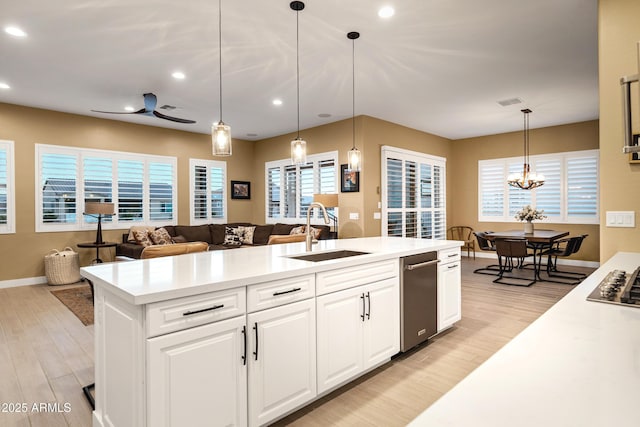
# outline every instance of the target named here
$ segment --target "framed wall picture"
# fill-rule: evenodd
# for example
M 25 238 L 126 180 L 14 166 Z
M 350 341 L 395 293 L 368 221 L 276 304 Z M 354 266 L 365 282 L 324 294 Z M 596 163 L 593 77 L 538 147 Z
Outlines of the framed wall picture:
M 341 174 L 341 192 L 359 192 L 359 172 L 351 171 L 347 169 L 348 164 L 343 164 L 340 166 Z
M 633 163 L 637 164 L 640 163 L 640 153 L 638 152 L 632 152 L 634 153 L 629 153 L 629 163 Z M 636 134 L 634 135 L 633 136 L 632 145 L 634 146 L 638 146 L 639 142 L 640 134 Z
M 231 181 L 231 199 L 250 199 L 250 181 Z

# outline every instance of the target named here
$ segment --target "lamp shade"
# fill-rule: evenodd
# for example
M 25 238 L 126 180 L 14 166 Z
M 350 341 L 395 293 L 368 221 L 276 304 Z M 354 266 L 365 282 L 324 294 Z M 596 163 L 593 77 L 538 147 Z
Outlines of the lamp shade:
M 85 202 L 85 213 L 92 215 L 114 215 L 114 203 L 98 202 Z
M 338 194 L 314 194 L 313 199 L 314 202 L 318 202 L 328 208 L 331 207 L 337 207 L 339 206 L 338 201 Z

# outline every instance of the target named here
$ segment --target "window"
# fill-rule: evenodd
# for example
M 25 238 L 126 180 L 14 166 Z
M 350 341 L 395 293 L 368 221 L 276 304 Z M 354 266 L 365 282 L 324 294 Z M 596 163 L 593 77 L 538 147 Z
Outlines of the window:
M 13 141 L 8 141 L 0 140 L 0 234 L 4 234 L 15 233 L 15 198 L 14 175 L 14 145 Z
M 177 223 L 174 208 L 177 199 L 176 188 L 176 158 L 150 155 L 36 144 L 37 179 L 38 189 L 36 195 L 37 202 L 36 232 L 78 230 L 94 228 L 97 218 L 83 215 L 85 202 L 111 202 L 115 204 L 116 215 L 103 217 L 103 227 L 108 228 L 127 228 L 135 224 L 164 225 Z
M 338 192 L 337 152 L 330 152 L 307 156 L 307 163 L 303 165 L 291 165 L 289 159 L 270 162 L 265 163 L 266 187 L 265 191 L 266 197 L 266 223 L 272 223 L 280 222 L 287 223 L 294 223 L 305 222 L 308 208 L 313 200 L 313 195 L 322 193 L 333 194 Z M 328 213 L 338 216 L 334 208 L 327 208 Z M 319 219 L 321 215 L 317 209 L 313 214 L 313 218 Z
M 226 162 L 221 161 L 190 159 L 190 220 L 192 225 L 212 223 L 226 223 Z
M 387 146 L 382 146 L 382 153 L 382 220 L 382 235 L 437 239 L 446 239 L 445 178 L 445 165 L 446 159 L 415 152 Z
M 522 158 L 513 158 L 482 160 L 478 162 L 479 192 L 479 221 L 506 222 L 515 221 L 514 214 L 525 205 L 529 204 L 544 211 L 548 218 L 544 221 L 555 223 L 571 223 L 594 224 L 599 223 L 598 198 L 598 150 L 584 150 L 586 151 L 569 152 L 530 156 L 531 169 L 545 176 L 545 185 L 532 190 L 524 190 L 508 186 L 507 181 L 508 174 L 522 171 Z

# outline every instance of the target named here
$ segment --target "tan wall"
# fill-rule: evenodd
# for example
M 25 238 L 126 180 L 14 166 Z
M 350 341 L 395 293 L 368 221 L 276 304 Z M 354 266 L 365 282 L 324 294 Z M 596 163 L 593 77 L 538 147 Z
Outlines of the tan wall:
M 0 103 L 0 139 L 14 140 L 16 171 L 16 234 L 0 234 L 0 280 L 6 280 L 44 276 L 43 256 L 53 248 L 60 249 L 68 246 L 79 252 L 82 265 L 87 265 L 95 254 L 95 250 L 75 248 L 77 242 L 95 241 L 95 231 L 35 233 L 35 143 L 49 144 L 173 156 L 178 158 L 178 223 L 189 224 L 189 158 L 212 159 L 210 148 L 210 136 L 206 135 L 69 114 L 55 112 Z M 254 181 L 254 170 L 247 166 L 247 159 L 253 158 L 254 143 L 234 139 L 233 157 L 217 159 L 227 161 L 227 172 L 229 180 L 241 180 Z M 228 218 L 237 221 L 251 221 L 253 201 L 237 200 L 228 200 Z M 120 241 L 123 230 L 104 230 L 103 236 L 106 241 Z M 101 257 L 107 260 L 111 259 L 114 249 L 101 251 Z
M 356 147 L 362 152 L 363 162 L 360 174 L 360 191 L 356 193 L 339 193 L 340 214 L 339 233 L 340 238 L 371 236 L 380 236 L 381 221 L 373 218 L 374 212 L 379 212 L 378 204 L 380 200 L 381 168 L 380 159 L 382 146 L 387 145 L 445 157 L 449 157 L 449 140 L 368 116 L 357 116 L 356 121 Z M 301 131 L 301 137 L 307 141 L 308 155 L 335 150 L 339 150 L 339 163 L 346 164 L 347 152 L 352 146 L 352 120 L 345 120 Z M 256 142 L 254 166 L 257 172 L 256 185 L 257 190 L 255 211 L 253 221 L 263 223 L 265 219 L 264 180 L 264 162 L 289 158 L 290 141 L 297 135 L 289 134 Z M 349 220 L 351 213 L 358 213 L 359 220 Z
M 523 137 L 522 131 L 510 133 L 452 141 L 452 157 L 456 160 L 447 164 L 449 181 L 447 202 L 449 203 L 447 225 L 468 225 L 477 230 L 487 230 L 500 231 L 522 227 L 517 223 L 508 223 L 478 222 L 478 160 L 523 156 Z M 598 149 L 598 121 L 591 121 L 567 125 L 530 130 L 530 145 L 531 155 L 594 149 Z M 599 225 L 580 225 L 543 223 L 544 228 L 568 230 L 572 235 L 581 234 L 589 234 L 576 258 L 593 261 L 599 261 Z
M 599 87 L 600 109 L 600 162 L 601 184 L 601 224 L 605 222 L 606 211 L 640 211 L 640 164 L 629 164 L 627 155 L 621 152 L 624 140 L 622 121 L 623 123 L 621 92 L 619 81 L 620 77 L 635 74 L 639 72 L 637 43 L 640 39 L 640 27 L 637 20 L 640 15 L 640 2 L 636 0 L 599 0 Z M 640 217 L 636 216 L 636 228 L 610 228 L 603 225 L 600 230 L 601 242 L 601 263 L 605 261 L 618 251 L 640 251 Z M 634 105 L 634 133 L 640 133 L 640 108 L 637 101 Z M 633 84 L 634 92 L 638 92 L 638 84 Z
M 381 220 L 373 219 L 374 212 L 380 212 L 377 202 L 381 202 L 380 185 L 381 187 L 381 147 L 385 145 L 447 158 L 447 195 L 451 190 L 449 166 L 453 162 L 451 155 L 451 142 L 447 139 L 379 119 L 365 116 L 364 121 L 364 134 L 366 151 L 363 152 L 363 166 L 366 170 L 366 181 L 363 180 L 364 185 L 364 236 L 381 236 Z

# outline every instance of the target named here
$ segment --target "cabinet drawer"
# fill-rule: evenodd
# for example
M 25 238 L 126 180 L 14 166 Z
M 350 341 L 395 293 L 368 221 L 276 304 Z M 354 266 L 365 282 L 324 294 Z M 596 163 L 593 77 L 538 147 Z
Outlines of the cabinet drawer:
M 329 271 L 321 272 L 316 274 L 317 286 L 317 295 L 322 295 L 341 290 L 398 276 L 399 272 L 398 259 L 392 259 L 374 263 L 370 263 Z
M 146 337 L 151 337 L 189 328 L 245 314 L 246 310 L 246 292 L 244 287 L 228 290 L 197 295 L 149 304 L 146 308 L 147 326 Z
M 440 261 L 440 263 L 447 263 L 456 261 L 460 261 L 461 257 L 460 247 L 452 248 L 438 251 L 438 258 Z
M 313 274 L 291 278 L 267 282 L 254 285 L 248 286 L 247 291 L 247 312 L 253 312 L 274 307 L 289 303 L 306 299 L 315 296 L 315 276 Z

